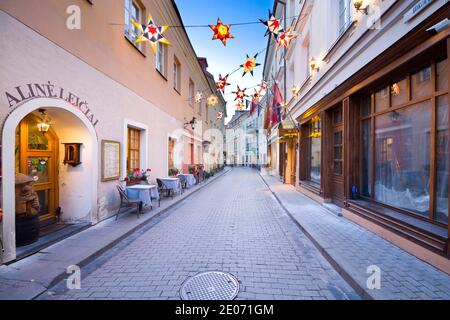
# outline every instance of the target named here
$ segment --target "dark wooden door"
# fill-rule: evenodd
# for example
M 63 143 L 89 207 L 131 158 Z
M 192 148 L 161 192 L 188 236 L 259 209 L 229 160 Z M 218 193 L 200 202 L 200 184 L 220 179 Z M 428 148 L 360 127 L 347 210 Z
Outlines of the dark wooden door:
M 339 106 L 331 110 L 331 131 L 330 129 L 331 137 L 330 146 L 328 154 L 329 164 L 330 193 L 332 201 L 339 206 L 343 206 L 345 198 L 344 191 L 344 127 L 342 106 Z

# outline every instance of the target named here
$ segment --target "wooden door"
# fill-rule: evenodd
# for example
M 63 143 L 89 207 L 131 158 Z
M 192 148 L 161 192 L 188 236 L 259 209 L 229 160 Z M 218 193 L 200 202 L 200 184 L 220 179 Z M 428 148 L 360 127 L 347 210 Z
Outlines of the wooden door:
M 331 137 L 331 147 L 329 151 L 329 165 L 330 169 L 329 174 L 330 182 L 330 194 L 333 202 L 338 205 L 343 206 L 345 197 L 344 194 L 344 127 L 342 106 L 339 106 L 331 110 L 331 131 L 330 129 Z
M 58 171 L 57 167 L 58 163 L 58 140 L 56 134 L 51 129 L 45 134 L 38 131 L 37 126 L 38 119 L 31 115 L 29 115 L 19 124 L 16 136 L 16 171 L 32 177 L 35 181 L 33 188 L 38 194 L 40 206 L 39 217 L 42 225 L 56 222 L 56 210 L 58 206 Z

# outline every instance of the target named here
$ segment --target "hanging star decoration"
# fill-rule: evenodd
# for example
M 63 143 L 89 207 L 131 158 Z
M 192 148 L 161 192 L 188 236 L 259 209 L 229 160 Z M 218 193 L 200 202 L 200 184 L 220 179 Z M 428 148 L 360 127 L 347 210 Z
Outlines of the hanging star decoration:
M 218 103 L 218 97 L 214 95 L 211 95 L 207 100 L 208 105 L 212 107 L 216 106 Z
M 217 120 L 221 120 L 223 117 L 223 112 L 217 112 Z
M 219 75 L 219 80 L 216 84 L 216 88 L 224 93 L 225 89 L 225 87 L 230 85 L 231 84 L 227 82 L 229 75 L 228 73 L 225 77 L 220 76 L 222 75 L 220 73 Z
M 242 90 L 241 90 L 239 86 L 237 86 L 237 91 L 233 92 L 236 96 L 235 101 L 238 100 L 242 100 L 249 95 L 246 94 L 246 88 Z
M 195 96 L 195 103 L 198 103 L 202 101 L 203 97 L 203 93 L 199 91 L 198 91 Z
M 261 97 L 260 91 L 255 88 L 255 90 L 254 88 L 255 92 L 253 96 L 252 97 L 252 102 L 258 104 L 260 100 L 260 95 Z
M 211 40 L 221 40 L 224 46 L 226 46 L 227 39 L 231 39 L 234 38 L 232 34 L 229 31 L 231 27 L 231 25 L 223 25 L 222 21 L 218 17 L 217 24 L 218 25 L 212 25 L 208 26 L 214 31 L 213 39 Z
M 280 20 L 276 19 L 275 17 L 269 9 L 269 20 L 265 20 L 259 19 L 267 28 L 267 30 L 265 36 L 270 35 L 268 34 L 273 34 L 275 39 L 277 39 L 279 32 L 280 32 L 284 29 L 282 29 Z
M 172 44 L 163 36 L 163 33 L 170 27 L 166 25 L 164 26 L 157 26 L 154 21 L 151 15 L 149 15 L 147 25 L 143 25 L 140 23 L 133 20 L 132 24 L 139 30 L 140 34 L 134 42 L 136 44 L 146 41 L 150 43 L 152 48 L 153 52 L 156 53 L 156 47 L 158 42 L 170 45 Z
M 243 110 L 245 106 L 243 100 L 239 100 L 237 104 L 236 103 L 236 108 L 238 111 L 242 111 Z
M 260 64 L 256 62 L 256 57 L 257 59 L 258 54 L 251 58 L 250 58 L 247 53 L 247 58 L 245 63 L 240 66 L 240 67 L 244 68 L 243 78 L 249 71 L 252 76 L 253 76 L 253 72 L 255 67 L 260 66 Z
M 278 44 L 277 51 L 283 47 L 284 47 L 288 48 L 292 40 L 297 37 L 297 33 L 296 35 L 293 31 L 292 33 L 292 26 L 285 31 L 280 32 L 276 40 L 276 41 Z

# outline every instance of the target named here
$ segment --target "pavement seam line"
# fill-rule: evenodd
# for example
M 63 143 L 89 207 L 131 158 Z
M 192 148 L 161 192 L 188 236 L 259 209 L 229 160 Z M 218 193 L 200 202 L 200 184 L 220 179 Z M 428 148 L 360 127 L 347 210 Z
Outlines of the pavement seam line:
M 307 237 L 314 245 L 322 255 L 330 264 L 344 279 L 356 292 L 362 298 L 366 300 L 374 300 L 374 298 L 358 283 L 356 279 L 351 276 L 326 250 L 323 246 L 320 245 L 308 231 L 304 228 L 284 205 L 281 200 L 272 189 L 269 184 L 259 172 L 260 177 L 268 188 L 277 201 L 281 207 L 295 224 Z

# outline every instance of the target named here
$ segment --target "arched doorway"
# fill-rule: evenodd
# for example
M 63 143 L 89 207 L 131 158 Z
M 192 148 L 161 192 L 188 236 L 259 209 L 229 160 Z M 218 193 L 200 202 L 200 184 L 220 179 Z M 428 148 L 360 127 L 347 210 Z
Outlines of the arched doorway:
M 98 220 L 97 211 L 98 171 L 98 141 L 95 129 L 87 117 L 76 107 L 61 99 L 43 98 L 36 98 L 20 105 L 10 113 L 3 124 L 1 140 L 2 150 L 2 159 L 1 204 L 3 211 L 3 219 L 1 223 L 0 234 L 4 251 L 0 253 L 0 264 L 16 259 L 15 229 L 15 173 L 21 171 L 25 173 L 38 174 L 38 182 L 35 187 L 36 191 L 44 190 L 41 195 L 45 204 L 42 213 L 42 220 L 54 218 L 56 208 L 61 205 L 65 219 L 84 220 L 95 224 Z M 34 130 L 35 118 L 41 108 L 45 108 L 54 122 L 45 140 L 38 135 L 29 142 L 29 130 Z M 62 143 L 71 143 L 78 142 L 82 144 L 82 164 L 75 168 L 63 164 L 64 150 Z M 27 134 L 18 137 L 24 142 L 17 141 L 17 130 L 21 131 L 22 127 Z M 16 146 L 24 148 L 23 155 L 16 156 Z M 45 201 L 48 192 L 49 201 Z M 51 145 L 46 147 L 46 143 Z
M 59 204 L 58 182 L 59 142 L 57 135 L 51 127 L 47 132 L 39 131 L 38 124 L 41 120 L 37 114 L 34 112 L 27 115 L 19 124 L 16 128 L 15 145 L 15 173 L 22 173 L 33 178 L 35 182 L 33 188 L 36 192 L 39 198 L 40 207 L 39 214 L 39 218 L 41 226 L 56 223 Z

